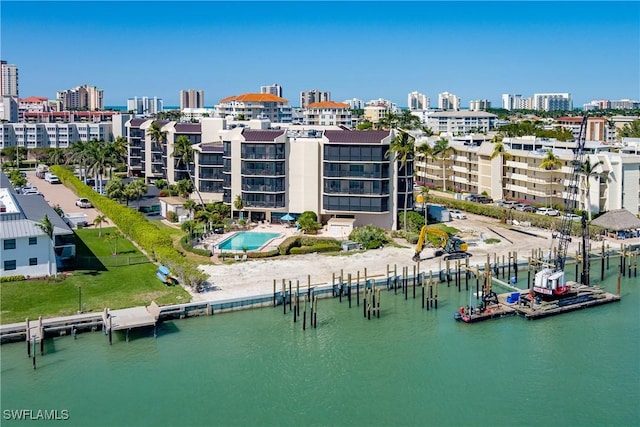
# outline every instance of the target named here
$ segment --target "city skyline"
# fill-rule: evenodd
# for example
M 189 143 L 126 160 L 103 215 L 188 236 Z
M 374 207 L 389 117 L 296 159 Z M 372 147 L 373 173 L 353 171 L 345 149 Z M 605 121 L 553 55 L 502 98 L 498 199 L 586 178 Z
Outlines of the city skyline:
M 209 107 L 226 96 L 260 92 L 260 86 L 279 84 L 291 105 L 298 105 L 300 92 L 315 89 L 330 92 L 333 100 L 384 98 L 404 107 L 409 92 L 417 91 L 430 97 L 432 108 L 439 93 L 448 92 L 460 97 L 463 109 L 473 100 L 486 98 L 499 108 L 502 93 L 520 94 L 526 98 L 536 93 L 571 92 L 575 108 L 594 99 L 639 98 L 640 4 L 633 2 L 339 2 L 180 2 L 181 19 L 175 13 L 178 2 L 132 2 L 59 2 L 3 1 L 2 18 L 2 59 L 19 67 L 21 96 L 45 96 L 53 100 L 57 91 L 86 84 L 104 89 L 104 105 L 125 105 L 128 98 L 141 95 L 162 97 L 166 105 L 179 105 L 180 90 L 187 88 L 203 90 Z M 37 43 L 44 39 L 60 42 Z

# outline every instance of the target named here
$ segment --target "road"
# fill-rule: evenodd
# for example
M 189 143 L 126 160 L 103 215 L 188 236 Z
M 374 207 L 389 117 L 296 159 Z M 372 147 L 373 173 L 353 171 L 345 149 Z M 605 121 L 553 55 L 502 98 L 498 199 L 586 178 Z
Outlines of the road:
M 92 226 L 94 219 L 101 213 L 95 208 L 80 208 L 75 205 L 75 202 L 78 198 L 74 192 L 63 184 L 51 184 L 43 179 L 37 178 L 34 170 L 27 172 L 27 181 L 33 186 L 37 187 L 38 191 L 42 194 L 51 207 L 59 206 L 65 213 L 85 213 L 88 217 L 88 223 Z M 103 227 L 114 226 L 108 219 L 107 222 L 103 223 Z M 40 197 L 35 195 L 33 197 Z

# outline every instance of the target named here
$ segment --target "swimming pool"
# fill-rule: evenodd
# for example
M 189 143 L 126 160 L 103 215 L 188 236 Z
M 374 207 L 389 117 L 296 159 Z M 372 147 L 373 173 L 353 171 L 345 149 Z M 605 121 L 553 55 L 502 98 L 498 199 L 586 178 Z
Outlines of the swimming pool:
M 220 250 L 255 250 L 260 248 L 272 239 L 280 236 L 280 233 L 256 232 L 248 232 L 242 231 L 234 234 L 217 245 Z

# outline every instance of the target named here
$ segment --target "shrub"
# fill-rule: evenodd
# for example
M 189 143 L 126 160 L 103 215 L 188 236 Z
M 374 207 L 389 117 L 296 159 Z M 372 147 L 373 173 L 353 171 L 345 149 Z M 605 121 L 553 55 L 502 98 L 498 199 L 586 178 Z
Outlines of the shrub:
M 176 223 L 178 222 L 178 216 L 176 212 L 172 211 L 167 211 L 166 217 L 169 222 Z
M 382 228 L 371 225 L 367 225 L 360 227 L 356 227 L 351 233 L 349 237 L 350 239 L 359 243 L 364 247 L 368 249 L 377 248 L 389 242 L 389 240 L 385 232 Z
M 212 256 L 211 255 L 211 251 L 206 249 L 201 249 L 195 248 L 190 244 L 190 240 L 188 235 L 184 235 L 180 240 L 181 247 L 185 250 L 192 253 L 203 256 L 208 257 Z
M 0 283 L 4 282 L 8 282 L 21 281 L 26 280 L 25 276 L 23 275 L 14 275 L 10 276 L 1 276 L 0 279 Z
M 495 244 L 500 242 L 502 240 L 495 238 L 488 238 L 490 239 L 486 239 L 485 242 L 487 244 Z
M 290 254 L 303 254 L 319 252 L 326 252 L 339 251 L 340 247 L 333 244 L 322 243 L 311 246 L 294 247 L 290 249 Z
M 254 259 L 258 259 L 272 257 L 279 255 L 279 251 L 278 249 L 275 249 L 264 252 L 248 252 L 247 254 L 248 258 Z
M 278 247 L 280 255 L 288 255 L 290 252 L 291 248 L 296 247 L 300 247 L 301 245 L 299 236 L 291 236 L 284 240 Z

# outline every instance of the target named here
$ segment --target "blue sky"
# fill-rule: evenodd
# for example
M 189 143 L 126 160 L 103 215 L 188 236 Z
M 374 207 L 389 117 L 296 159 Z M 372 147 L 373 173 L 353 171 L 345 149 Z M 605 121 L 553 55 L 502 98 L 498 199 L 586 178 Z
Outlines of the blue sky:
M 1 1 L 0 57 L 19 66 L 20 96 L 55 96 L 56 91 L 88 83 L 104 89 L 105 105 L 125 105 L 129 96 L 160 96 L 167 105 L 177 105 L 180 89 L 204 89 L 207 107 L 230 95 L 260 91 L 260 86 L 278 82 L 292 105 L 298 106 L 300 90 L 318 89 L 331 92 L 333 100 L 386 98 L 405 107 L 407 94 L 415 90 L 430 96 L 432 106 L 437 104 L 437 94 L 446 91 L 459 96 L 465 109 L 471 99 L 487 98 L 499 108 L 501 93 L 516 93 L 525 96 L 543 92 L 571 92 L 576 107 L 593 99 L 640 98 L 640 2 L 558 2 L 458 1 L 436 2 L 249 2 L 91 1 L 73 2 Z

